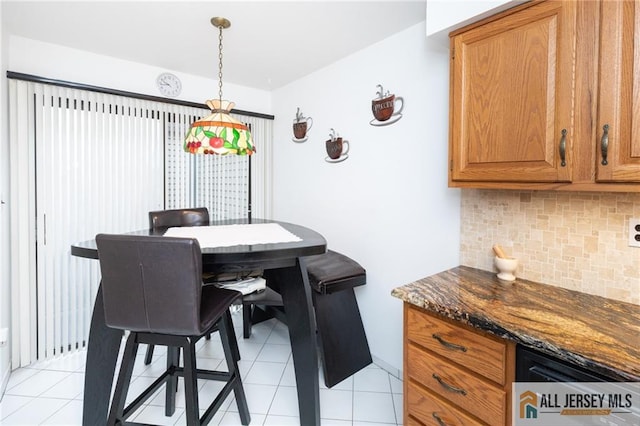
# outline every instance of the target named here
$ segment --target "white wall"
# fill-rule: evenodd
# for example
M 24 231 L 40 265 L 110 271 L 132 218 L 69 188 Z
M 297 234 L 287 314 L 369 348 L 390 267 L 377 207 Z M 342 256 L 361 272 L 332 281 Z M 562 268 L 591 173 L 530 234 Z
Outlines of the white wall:
M 0 81 L 0 329 L 10 327 L 10 285 L 9 249 L 10 241 L 9 234 L 10 230 L 9 223 L 9 207 L 7 203 L 9 196 L 9 160 L 7 114 L 7 82 L 5 78 L 8 60 L 8 39 L 3 29 L 0 33 L 0 70 L 2 77 Z M 0 400 L 10 374 L 10 362 L 11 348 L 9 342 L 0 348 Z M 2 22 L 2 7 L 0 7 L 0 22 Z
M 431 38 L 447 45 L 449 41 L 448 34 L 455 29 L 479 20 L 524 2 L 525 0 L 426 0 L 426 35 Z
M 350 256 L 362 264 L 367 271 L 367 284 L 356 291 L 372 354 L 379 361 L 401 371 L 402 363 L 402 302 L 390 295 L 391 289 L 459 264 L 460 192 L 447 186 L 448 108 L 448 49 L 425 38 L 425 23 L 424 22 L 273 92 L 273 111 L 276 117 L 274 147 L 274 218 L 309 226 L 324 235 L 329 247 Z M 372 127 L 371 99 L 375 97 L 377 83 L 404 98 L 406 103 L 402 118 L 391 126 Z M 331 127 L 351 142 L 349 158 L 341 163 L 326 163 L 325 143 Z M 292 142 L 292 124 L 297 108 L 315 120 L 307 142 L 301 143 Z
M 138 93 L 161 96 L 156 87 L 156 78 L 161 72 L 170 71 L 165 69 L 74 49 L 12 35 L 9 39 L 9 55 L 8 70 L 44 77 Z M 236 103 L 236 109 L 269 114 L 271 110 L 271 92 L 225 83 L 223 82 L 223 97 Z M 217 72 L 212 71 L 211 79 L 182 73 L 174 72 L 182 81 L 182 93 L 175 99 L 203 103 L 207 100 L 218 97 L 218 87 Z

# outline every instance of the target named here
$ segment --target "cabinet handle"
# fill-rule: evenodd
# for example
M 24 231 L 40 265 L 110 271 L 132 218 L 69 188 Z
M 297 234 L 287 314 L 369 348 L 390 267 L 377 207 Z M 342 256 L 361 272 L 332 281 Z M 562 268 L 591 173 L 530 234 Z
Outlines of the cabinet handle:
M 601 149 L 602 159 L 601 164 L 604 166 L 608 165 L 607 157 L 608 155 L 608 147 L 609 141 L 608 136 L 609 126 L 610 125 L 606 124 L 603 127 L 603 134 L 601 140 Z
M 447 426 L 445 422 L 436 414 L 438 413 L 433 412 L 432 415 L 433 418 L 435 419 L 439 426 Z
M 566 166 L 566 138 L 567 130 L 563 128 L 561 132 L 562 134 L 560 141 L 559 150 L 561 162 L 561 166 L 564 167 Z
M 432 333 L 432 337 L 438 341 L 439 343 L 448 348 L 465 352 L 467 351 L 467 348 L 461 345 L 454 344 L 446 341 L 440 336 L 439 335 L 434 333 L 433 335 Z
M 467 393 L 464 389 L 456 387 L 455 387 L 443 381 L 437 374 L 433 373 L 432 376 L 441 385 L 446 389 L 452 392 L 458 393 L 464 395 L 465 397 Z

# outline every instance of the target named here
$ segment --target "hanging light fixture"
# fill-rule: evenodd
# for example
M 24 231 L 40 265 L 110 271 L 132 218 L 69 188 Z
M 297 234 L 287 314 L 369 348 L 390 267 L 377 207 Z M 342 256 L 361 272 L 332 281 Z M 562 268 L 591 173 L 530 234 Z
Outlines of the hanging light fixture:
M 249 128 L 243 123 L 230 116 L 230 112 L 236 103 L 222 99 L 222 60 L 223 56 L 222 52 L 223 30 L 230 27 L 230 21 L 221 17 L 215 17 L 211 19 L 212 25 L 219 29 L 219 56 L 218 76 L 219 95 L 218 99 L 212 99 L 205 102 L 210 109 L 212 114 L 193 123 L 185 136 L 184 145 L 184 151 L 195 154 L 213 154 L 224 155 L 228 154 L 251 155 L 256 151 Z

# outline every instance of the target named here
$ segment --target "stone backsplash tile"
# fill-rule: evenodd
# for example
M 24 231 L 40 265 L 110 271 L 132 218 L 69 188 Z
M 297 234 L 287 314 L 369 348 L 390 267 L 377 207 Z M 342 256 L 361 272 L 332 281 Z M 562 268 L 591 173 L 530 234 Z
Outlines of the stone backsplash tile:
M 509 255 L 518 258 L 520 262 L 516 275 L 523 278 L 640 305 L 640 248 L 628 247 L 628 222 L 630 218 L 640 218 L 640 193 L 572 193 L 545 191 L 511 191 L 463 189 L 462 193 L 461 218 L 461 263 L 465 265 L 489 271 L 496 271 L 493 261 L 492 245 L 500 244 Z

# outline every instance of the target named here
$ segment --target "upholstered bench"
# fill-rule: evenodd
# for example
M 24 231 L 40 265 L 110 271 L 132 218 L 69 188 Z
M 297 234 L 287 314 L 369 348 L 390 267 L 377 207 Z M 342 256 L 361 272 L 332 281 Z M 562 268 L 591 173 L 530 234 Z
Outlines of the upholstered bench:
M 326 387 L 331 387 L 352 375 L 372 362 L 368 343 L 353 288 L 366 284 L 366 270 L 351 258 L 331 250 L 323 254 L 304 257 L 309 281 L 312 288 L 312 296 L 315 314 L 318 342 Z M 275 317 L 281 321 L 286 322 L 282 306 L 282 300 L 277 291 L 280 284 L 265 270 L 267 281 L 267 294 L 251 295 L 243 297 L 244 337 L 248 338 L 251 334 L 251 325 Z
M 325 385 L 330 388 L 373 362 L 353 288 L 366 284 L 366 271 L 362 266 L 352 259 L 335 251 L 329 250 L 324 254 L 305 257 L 307 271 L 310 284 L 314 290 L 312 294 L 316 319 L 318 344 L 320 349 Z

